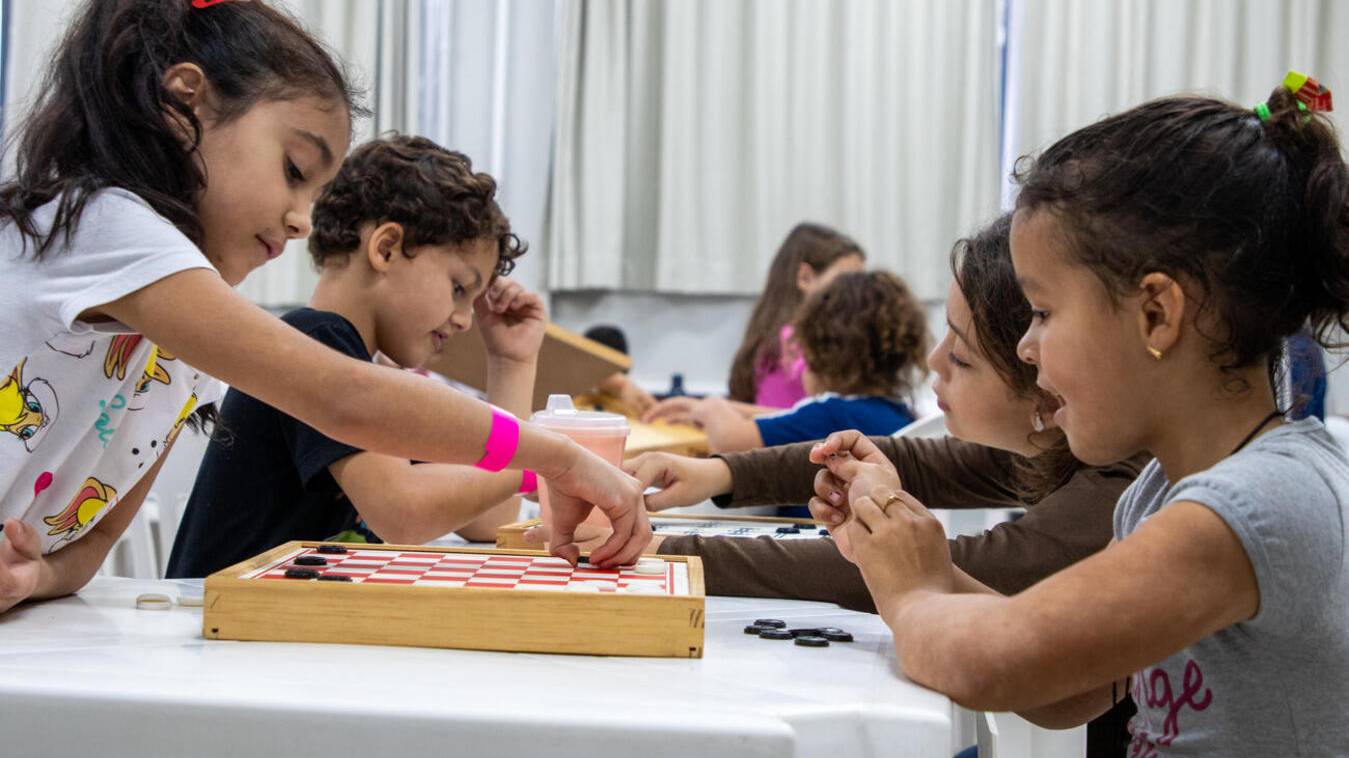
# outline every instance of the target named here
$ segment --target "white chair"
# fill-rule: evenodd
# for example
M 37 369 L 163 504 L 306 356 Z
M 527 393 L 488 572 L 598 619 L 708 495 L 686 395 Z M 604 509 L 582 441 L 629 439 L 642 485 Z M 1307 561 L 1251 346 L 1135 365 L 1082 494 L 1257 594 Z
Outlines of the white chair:
M 1066 730 L 1049 730 L 1038 727 L 1012 713 L 979 713 L 977 717 L 977 741 L 979 758 L 1079 758 L 1086 753 L 1086 726 L 1081 726 Z
M 147 512 L 147 508 L 154 509 L 147 496 L 147 501 L 117 541 L 109 552 L 99 574 L 140 579 L 156 579 L 162 576 L 158 568 L 150 520 L 152 515 Z
M 912 437 L 925 438 L 946 436 L 948 432 L 943 413 L 936 413 L 918 419 L 903 427 L 894 433 L 892 437 Z
M 186 428 L 179 436 L 147 499 L 153 498 L 155 507 L 152 512 L 152 529 L 157 547 L 157 566 L 159 577 L 163 577 L 176 535 L 179 523 L 193 488 L 198 471 L 210 440 L 208 436 Z
M 1336 441 L 1349 453 L 1349 418 L 1338 416 L 1328 415 L 1325 420 L 1325 425 L 1327 430 Z
M 111 549 L 99 574 L 144 579 L 163 579 L 181 516 L 193 487 L 197 472 L 209 440 L 206 435 L 188 429 L 179 435 L 152 488 L 134 519 Z

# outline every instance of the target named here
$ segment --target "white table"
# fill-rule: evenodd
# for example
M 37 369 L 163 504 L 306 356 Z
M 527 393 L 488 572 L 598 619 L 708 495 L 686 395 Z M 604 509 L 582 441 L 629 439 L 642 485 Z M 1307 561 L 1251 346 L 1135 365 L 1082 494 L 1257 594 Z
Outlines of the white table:
M 897 673 L 889 632 L 878 618 L 820 603 L 708 597 L 705 657 L 698 660 L 587 657 L 365 646 L 208 641 L 200 636 L 201 609 L 135 610 L 134 598 L 144 592 L 179 593 L 179 582 L 99 578 L 75 597 L 20 607 L 0 616 L 0 754 L 7 756 L 271 756 L 306 757 L 450 755 L 581 757 L 803 756 L 904 756 L 946 758 L 951 755 L 951 703 L 943 696 L 910 683 Z M 744 635 L 745 623 L 764 616 L 784 619 L 792 626 L 836 626 L 852 631 L 857 641 L 816 649 Z

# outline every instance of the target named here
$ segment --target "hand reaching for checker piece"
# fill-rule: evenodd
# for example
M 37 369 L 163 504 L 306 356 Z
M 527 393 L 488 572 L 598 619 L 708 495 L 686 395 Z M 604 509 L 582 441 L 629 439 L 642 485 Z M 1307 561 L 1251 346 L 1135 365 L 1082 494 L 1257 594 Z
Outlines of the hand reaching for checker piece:
M 811 461 L 825 465 L 816 478 L 816 495 L 810 502 L 811 514 L 828 525 L 842 554 L 858 566 L 879 607 L 913 591 L 953 592 L 956 578 L 942 524 L 915 498 L 904 490 L 894 466 L 864 434 L 851 430 L 832 434 L 811 451 Z
M 847 560 L 855 562 L 848 532 L 843 528 L 853 514 L 848 500 L 870 493 L 876 486 L 884 486 L 896 491 L 902 487 L 898 474 L 893 465 L 865 435 L 854 429 L 832 434 L 812 449 L 809 459 L 814 463 L 824 465 L 815 478 L 815 495 L 808 504 L 812 517 L 826 524 L 840 551 Z

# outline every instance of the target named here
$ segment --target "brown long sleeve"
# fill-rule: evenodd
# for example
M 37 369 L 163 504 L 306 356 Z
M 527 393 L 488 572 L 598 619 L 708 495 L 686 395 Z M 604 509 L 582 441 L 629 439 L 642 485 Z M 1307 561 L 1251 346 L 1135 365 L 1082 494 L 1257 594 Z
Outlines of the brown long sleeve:
M 1025 505 L 1018 498 L 1014 485 L 1013 458 L 1011 453 L 951 438 L 899 438 L 880 436 L 870 438 L 884 455 L 894 463 L 905 489 L 931 508 L 951 508 L 1019 507 Z M 722 508 L 805 503 L 814 495 L 814 477 L 821 466 L 810 462 L 809 454 L 814 441 L 719 455 L 731 470 L 733 487 L 729 497 L 714 498 L 715 503 Z
M 976 536 L 961 536 L 949 542 L 954 563 L 978 580 L 1005 594 L 1015 593 L 1103 548 L 1112 537 L 1112 514 L 1118 497 L 1140 472 L 1143 461 L 1136 459 L 1108 466 L 1083 468 L 1061 487 L 1027 509 L 1025 516 Z M 858 569 L 840 556 L 831 541 L 685 537 L 665 538 L 659 553 L 703 556 L 708 594 L 831 601 L 850 609 L 874 610 Z M 877 438 L 878 445 L 896 465 L 907 490 L 929 507 L 1000 507 L 1017 505 L 1011 455 L 951 439 Z M 725 456 L 733 475 L 732 505 L 740 505 L 805 500 L 813 490 L 814 467 L 807 459 L 810 443 Z M 753 483 L 761 483 L 760 495 L 754 494 Z

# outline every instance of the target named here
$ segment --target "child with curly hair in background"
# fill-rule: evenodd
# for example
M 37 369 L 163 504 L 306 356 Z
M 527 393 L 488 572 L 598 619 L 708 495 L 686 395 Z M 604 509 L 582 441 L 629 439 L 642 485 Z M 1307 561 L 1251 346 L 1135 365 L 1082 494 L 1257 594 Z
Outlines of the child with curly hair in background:
M 823 438 L 834 432 L 852 428 L 874 435 L 891 434 L 916 419 L 906 399 L 927 372 L 925 357 L 928 341 L 925 315 L 920 304 L 900 278 L 886 271 L 843 273 L 804 302 L 791 325 L 807 365 L 802 378 L 809 396 L 783 412 L 756 416 L 743 407 L 721 398 L 687 399 L 691 419 L 706 431 L 712 452 L 735 451 Z

